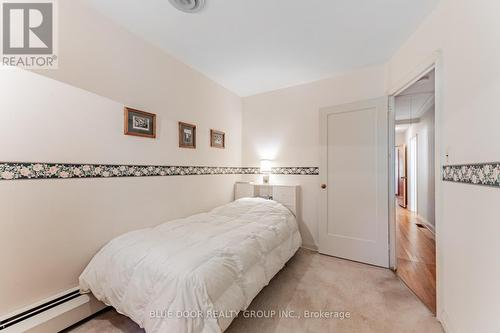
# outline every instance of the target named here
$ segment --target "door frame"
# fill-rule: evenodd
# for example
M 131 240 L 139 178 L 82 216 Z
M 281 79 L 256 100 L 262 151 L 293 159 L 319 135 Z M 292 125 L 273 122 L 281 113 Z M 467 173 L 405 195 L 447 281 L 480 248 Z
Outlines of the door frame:
M 442 311 L 441 306 L 443 298 L 442 287 L 444 279 L 441 268 L 443 263 L 442 259 L 441 238 L 442 209 L 443 205 L 442 183 L 441 172 L 442 166 L 446 164 L 446 156 L 442 138 L 443 128 L 443 95 L 444 91 L 443 86 L 443 57 L 441 51 L 436 51 L 426 60 L 414 68 L 414 70 L 390 88 L 388 92 L 389 98 L 389 148 L 396 146 L 395 145 L 395 114 L 394 105 L 396 96 L 408 88 L 431 71 L 435 71 L 435 153 L 435 230 L 436 252 L 436 288 L 437 316 L 439 320 Z M 396 250 L 397 252 L 396 239 L 396 207 L 394 198 L 395 194 L 395 176 L 394 149 L 389 149 L 389 174 L 389 233 L 390 268 L 396 271 L 397 267 Z
M 319 209 L 318 218 L 319 224 L 318 229 L 321 234 L 324 225 L 326 225 L 328 218 L 327 209 L 328 205 L 327 201 L 328 197 L 328 190 L 326 184 L 328 184 L 327 167 L 328 152 L 327 139 L 328 138 L 327 123 L 323 121 L 323 116 L 327 109 L 336 108 L 340 109 L 355 106 L 361 108 L 371 108 L 374 103 L 383 103 L 386 117 L 386 125 L 389 125 L 388 96 L 385 95 L 380 97 L 362 100 L 359 101 L 320 108 L 319 113 L 319 131 L 320 153 L 320 181 L 321 187 L 319 196 L 318 209 Z M 384 255 L 384 263 L 371 264 L 381 267 L 390 268 L 390 244 L 389 240 L 390 234 L 386 235 L 383 243 L 388 242 L 386 247 L 384 249 L 385 254 Z M 387 208 L 385 201 L 383 207 L 380 211 L 384 212 L 384 216 L 381 221 L 387 219 L 390 213 Z M 385 169 L 383 173 L 386 178 L 390 175 L 387 164 L 383 161 Z M 318 252 L 322 254 L 321 237 L 320 235 L 319 240 Z M 381 158 L 385 161 L 385 157 L 394 154 L 386 151 Z M 384 198 L 388 192 L 385 188 Z M 343 110 L 336 113 L 345 113 Z M 389 127 L 385 129 L 390 133 Z M 384 184 L 387 182 L 384 179 Z M 382 140 L 382 146 L 384 143 Z M 392 192 L 394 193 L 394 188 Z

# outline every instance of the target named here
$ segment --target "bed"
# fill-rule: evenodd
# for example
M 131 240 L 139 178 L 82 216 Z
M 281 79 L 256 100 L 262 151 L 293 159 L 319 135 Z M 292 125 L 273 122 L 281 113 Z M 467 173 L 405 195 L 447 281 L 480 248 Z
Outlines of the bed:
M 92 292 L 96 298 L 132 319 L 148 333 L 165 332 L 208 333 L 224 331 L 240 311 L 246 309 L 254 298 L 295 253 L 302 243 L 295 217 L 289 209 L 275 201 L 258 198 L 243 198 L 205 213 L 164 223 L 156 227 L 129 232 L 112 240 L 95 255 L 80 277 L 81 292 Z

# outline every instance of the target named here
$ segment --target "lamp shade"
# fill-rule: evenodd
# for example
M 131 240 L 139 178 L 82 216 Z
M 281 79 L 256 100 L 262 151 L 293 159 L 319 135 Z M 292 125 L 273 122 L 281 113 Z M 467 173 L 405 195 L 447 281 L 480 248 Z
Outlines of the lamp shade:
M 260 172 L 265 174 L 267 173 L 271 173 L 271 161 L 269 160 L 261 160 L 260 163 Z

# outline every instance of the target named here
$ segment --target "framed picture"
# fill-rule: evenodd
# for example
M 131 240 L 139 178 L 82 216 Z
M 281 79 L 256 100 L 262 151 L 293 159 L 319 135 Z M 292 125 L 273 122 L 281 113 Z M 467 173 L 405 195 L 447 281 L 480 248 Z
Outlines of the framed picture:
M 129 135 L 145 137 L 152 138 L 156 138 L 156 115 L 154 114 L 141 111 L 127 107 L 124 107 L 124 134 Z
M 210 142 L 211 147 L 219 148 L 224 149 L 225 147 L 225 133 L 223 132 L 211 129 L 210 132 L 211 141 Z
M 195 149 L 196 147 L 196 126 L 191 124 L 180 122 L 179 123 L 179 147 L 184 148 L 190 148 Z

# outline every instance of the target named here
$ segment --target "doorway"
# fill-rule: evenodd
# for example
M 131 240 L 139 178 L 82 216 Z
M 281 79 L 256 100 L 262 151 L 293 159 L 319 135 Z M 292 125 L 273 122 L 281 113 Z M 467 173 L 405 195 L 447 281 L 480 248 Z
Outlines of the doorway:
M 394 133 L 395 151 L 394 160 L 396 185 L 394 199 L 396 243 L 396 273 L 401 279 L 434 314 L 436 314 L 436 276 L 435 207 L 435 151 L 435 69 L 425 74 L 404 90 L 395 95 L 393 105 L 395 117 Z

